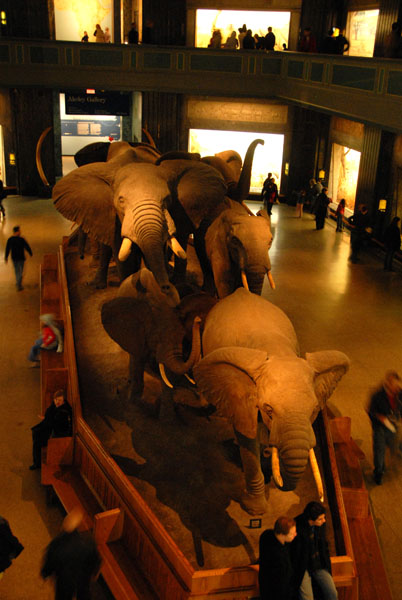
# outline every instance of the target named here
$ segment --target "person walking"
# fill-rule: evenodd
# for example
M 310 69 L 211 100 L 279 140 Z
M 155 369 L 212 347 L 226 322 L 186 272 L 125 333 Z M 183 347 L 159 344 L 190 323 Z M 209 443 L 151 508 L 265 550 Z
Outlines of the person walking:
M 41 449 L 46 446 L 51 436 L 56 437 L 68 437 L 72 435 L 72 411 L 71 407 L 65 399 L 65 393 L 63 389 L 55 391 L 53 398 L 53 402 L 47 409 L 44 416 L 40 422 L 31 428 L 32 432 L 33 450 L 33 463 L 28 469 L 35 470 L 41 468 Z
M 101 563 L 101 559 L 95 543 L 89 532 L 81 534 L 78 529 L 83 517 L 81 509 L 75 508 L 64 519 L 61 533 L 52 540 L 45 552 L 41 575 L 45 579 L 51 576 L 55 577 L 55 600 L 72 600 L 74 596 L 79 600 L 90 600 L 91 596 L 90 588 L 91 580 L 95 578 L 99 571 Z
M 283 516 L 277 519 L 273 529 L 268 529 L 263 532 L 259 541 L 259 578 L 260 600 L 292 600 L 293 596 L 293 588 L 292 584 L 293 576 L 293 571 L 290 559 L 289 548 L 289 543 L 293 541 L 296 535 L 296 523 L 294 519 Z
M 344 222 L 343 224 L 345 209 L 345 203 L 346 205 L 345 199 L 341 199 L 338 205 L 336 212 L 336 220 L 337 224 L 336 228 L 336 232 L 342 232 L 344 228 Z
M 316 217 L 316 229 L 319 230 L 324 228 L 325 220 L 327 216 L 327 212 L 330 201 L 327 195 L 327 188 L 323 188 L 322 191 L 317 198 L 316 209 L 315 213 Z
M 17 291 L 21 291 L 24 289 L 22 283 L 23 274 L 25 259 L 25 250 L 32 258 L 33 254 L 28 242 L 21 236 L 20 226 L 13 226 L 13 234 L 7 241 L 5 253 L 5 261 L 7 264 L 9 255 L 11 252 L 11 258 L 13 262 L 15 273 Z
M 0 516 L 0 579 L 2 578 L 5 570 L 11 566 L 12 560 L 19 556 L 19 554 L 23 551 L 24 547 L 19 541 L 15 535 L 14 537 L 8 522 L 4 517 Z
M 388 227 L 386 228 L 384 236 L 384 244 L 386 251 L 384 263 L 384 270 L 389 271 L 393 271 L 392 264 L 393 266 L 393 260 L 395 253 L 400 249 L 401 245 L 401 232 L 399 227 L 400 217 L 394 217 Z
M 353 263 L 357 263 L 359 260 L 359 255 L 367 235 L 366 231 L 369 224 L 369 219 L 367 206 L 364 204 L 360 204 L 357 211 L 352 216 L 348 218 L 348 222 L 351 226 L 351 253 L 349 259 Z
M 307 504 L 302 514 L 296 517 L 296 536 L 289 547 L 294 576 L 294 585 L 297 592 L 296 598 L 300 600 L 314 600 L 312 581 L 320 588 L 323 600 L 337 600 L 338 596 L 332 575 L 331 564 L 328 545 L 326 537 L 326 508 L 320 502 L 312 501 Z
M 402 382 L 398 373 L 394 371 L 388 371 L 381 386 L 372 395 L 370 399 L 368 412 L 371 422 L 373 434 L 373 447 L 374 469 L 373 474 L 374 480 L 377 485 L 381 485 L 383 475 L 385 468 L 385 451 L 387 446 L 392 450 L 399 450 L 396 448 L 398 423 L 400 420 L 402 406 L 401 399 Z

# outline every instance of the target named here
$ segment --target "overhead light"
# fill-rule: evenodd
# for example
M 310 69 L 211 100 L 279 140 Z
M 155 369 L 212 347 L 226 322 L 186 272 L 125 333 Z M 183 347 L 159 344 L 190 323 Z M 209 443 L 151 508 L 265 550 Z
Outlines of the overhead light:
M 86 89 L 86 94 L 94 94 L 96 93 L 95 89 Z

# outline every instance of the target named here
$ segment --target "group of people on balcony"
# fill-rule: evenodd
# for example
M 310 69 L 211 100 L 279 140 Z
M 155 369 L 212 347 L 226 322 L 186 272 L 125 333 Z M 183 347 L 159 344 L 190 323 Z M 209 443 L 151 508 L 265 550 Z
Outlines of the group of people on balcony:
M 267 27 L 267 34 L 264 36 L 259 36 L 256 32 L 253 36 L 252 30 L 247 28 L 247 24 L 243 24 L 243 26 L 238 29 L 238 35 L 234 29 L 223 44 L 222 34 L 220 29 L 214 29 L 208 45 L 209 48 L 223 48 L 235 50 L 236 49 L 252 50 L 256 49 L 260 50 L 272 51 L 275 49 L 276 37 L 271 26 Z

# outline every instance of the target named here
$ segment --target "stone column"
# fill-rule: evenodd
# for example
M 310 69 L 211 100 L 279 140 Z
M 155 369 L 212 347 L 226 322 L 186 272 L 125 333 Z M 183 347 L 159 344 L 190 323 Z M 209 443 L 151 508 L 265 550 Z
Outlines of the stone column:
M 363 147 L 361 155 L 359 171 L 356 194 L 355 209 L 361 203 L 367 204 L 371 216 L 376 209 L 375 188 L 378 162 L 381 143 L 381 128 L 369 126 L 366 125 L 364 129 Z

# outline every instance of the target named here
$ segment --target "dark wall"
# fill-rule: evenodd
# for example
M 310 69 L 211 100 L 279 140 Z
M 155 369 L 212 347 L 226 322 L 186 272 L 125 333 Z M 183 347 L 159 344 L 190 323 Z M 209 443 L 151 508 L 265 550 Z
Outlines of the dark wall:
M 42 90 L 26 88 L 22 89 L 14 89 L 10 91 L 13 120 L 13 126 L 16 145 L 16 177 L 17 193 L 25 195 L 43 195 L 45 188 L 39 176 L 36 166 L 36 146 L 42 132 L 48 127 L 53 127 L 53 94 L 51 90 Z M 55 184 L 55 162 L 54 158 L 55 152 L 53 141 L 53 136 L 50 132 L 45 139 L 42 148 L 42 163 L 45 174 L 50 184 Z
M 374 56 L 384 56 L 384 45 L 386 38 L 390 32 L 392 24 L 397 21 L 401 17 L 402 3 L 400 0 L 380 0 L 380 11 L 377 24 L 376 37 L 375 41 Z
M 0 10 L 6 11 L 7 22 L 7 26 L 2 26 L 1 31 L 1 36 L 44 39 L 52 39 L 54 33 L 53 26 L 53 14 L 54 12 L 52 0 L 0 0 Z
M 172 150 L 187 150 L 187 146 L 183 146 L 184 143 L 182 131 L 183 115 L 183 97 L 179 94 L 174 94 L 154 92 L 144 92 L 142 99 L 142 127 L 148 130 L 159 150 L 163 153 Z
M 15 154 L 16 150 L 13 132 L 13 127 L 12 114 L 9 89 L 0 89 L 0 123 L 3 129 L 5 165 L 5 175 L 3 172 L 1 178 L 10 186 L 16 186 L 16 167 L 10 164 L 10 154 Z
M 143 28 L 147 20 L 152 20 L 154 24 L 152 35 L 152 43 L 162 45 L 185 45 L 186 35 L 185 27 L 186 21 L 186 0 L 171 0 L 163 2 L 159 0 L 143 0 Z
M 289 171 L 288 194 L 293 190 L 297 190 L 303 187 L 307 189 L 311 178 L 318 178 L 318 173 L 321 168 L 325 169 L 327 163 L 329 130 L 330 126 L 330 116 L 295 106 L 293 116 L 292 148 L 291 150 Z
M 345 26 L 346 16 L 346 0 L 304 0 L 302 4 L 301 21 L 300 27 L 301 31 L 306 27 L 311 27 L 312 31 L 316 38 L 317 42 L 319 48 L 329 29 L 334 26 L 341 28 Z

